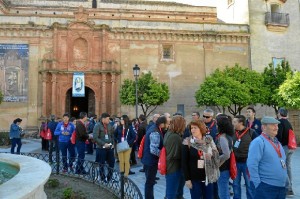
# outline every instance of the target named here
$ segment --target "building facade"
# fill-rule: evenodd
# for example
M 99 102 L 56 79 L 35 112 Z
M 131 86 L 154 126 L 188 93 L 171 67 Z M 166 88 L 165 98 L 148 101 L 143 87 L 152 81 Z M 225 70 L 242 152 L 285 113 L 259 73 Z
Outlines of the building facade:
M 275 67 L 283 60 L 289 61 L 292 68 L 296 70 L 300 70 L 299 52 L 300 54 L 300 39 L 298 35 L 300 34 L 300 1 L 278 0 L 271 0 L 259 1 L 243 0 L 239 1 L 235 0 L 223 0 L 218 3 L 217 9 L 218 11 L 218 18 L 225 23 L 242 24 L 248 24 L 250 33 L 251 65 L 252 69 L 261 72 L 269 63 L 273 63 Z
M 88 0 L 59 1 L 51 0 L 40 1 L 36 0 L 0 0 L 0 51 L 1 89 L 4 95 L 4 101 L 0 106 L 0 125 L 2 129 L 7 129 L 14 118 L 19 117 L 24 119 L 24 126 L 30 127 L 39 125 L 39 119 L 47 117 L 51 114 L 62 116 L 66 111 L 75 116 L 81 111 L 96 113 L 108 112 L 113 115 L 128 114 L 134 117 L 134 107 L 125 106 L 120 104 L 119 95 L 119 89 L 124 79 L 134 79 L 132 69 L 137 63 L 143 72 L 151 71 L 159 81 L 167 83 L 170 90 L 170 100 L 157 110 L 174 113 L 179 110 L 187 114 L 196 109 L 194 94 L 207 75 L 211 74 L 216 68 L 220 68 L 237 63 L 246 67 L 250 66 L 249 35 L 248 25 L 236 25 L 219 23 L 217 19 L 217 11 L 215 7 L 198 7 L 175 3 L 143 1 L 107 0 L 96 1 Z M 85 77 L 85 97 L 80 98 L 72 97 L 72 80 L 74 72 L 83 72 Z

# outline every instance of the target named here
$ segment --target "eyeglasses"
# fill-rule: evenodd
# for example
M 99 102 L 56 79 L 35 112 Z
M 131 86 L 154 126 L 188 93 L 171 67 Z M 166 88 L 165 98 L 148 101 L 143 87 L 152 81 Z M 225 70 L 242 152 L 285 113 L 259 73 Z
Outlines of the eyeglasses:
M 198 116 L 196 114 L 192 114 L 192 116 Z
M 210 118 L 212 116 L 207 116 L 203 115 L 204 118 Z

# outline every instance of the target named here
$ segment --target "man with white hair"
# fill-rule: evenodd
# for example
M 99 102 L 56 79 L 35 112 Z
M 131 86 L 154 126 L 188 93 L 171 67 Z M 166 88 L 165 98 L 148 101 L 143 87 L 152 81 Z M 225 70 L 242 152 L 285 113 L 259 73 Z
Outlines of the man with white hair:
M 155 125 L 156 121 L 160 116 L 160 114 L 156 113 L 158 114 L 154 114 L 152 117 L 152 119 L 149 123 L 146 130 L 148 130 L 150 126 L 151 127 L 154 123 Z
M 217 127 L 216 122 L 213 118 L 214 114 L 214 111 L 211 109 L 206 109 L 205 111 L 204 109 L 203 116 L 203 120 L 207 128 L 207 134 L 211 135 L 213 138 L 215 142 L 217 131 Z

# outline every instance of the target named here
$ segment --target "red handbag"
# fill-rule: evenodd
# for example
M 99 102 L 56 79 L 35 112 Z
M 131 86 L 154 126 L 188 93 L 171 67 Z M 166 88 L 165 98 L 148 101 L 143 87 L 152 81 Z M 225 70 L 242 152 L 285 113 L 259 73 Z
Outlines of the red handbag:
M 161 175 L 166 175 L 167 171 L 167 170 L 166 166 L 167 168 L 166 161 L 167 163 L 166 158 L 166 150 L 164 146 L 161 150 L 159 159 L 158 164 L 158 169 Z
M 230 173 L 230 176 L 233 181 L 237 176 L 237 169 L 235 156 L 233 151 L 231 151 L 230 158 L 230 171 L 229 169 Z
M 71 136 L 71 143 L 74 144 L 76 143 L 76 131 L 74 131 Z
M 52 134 L 50 130 L 51 129 L 47 129 L 47 131 L 45 135 L 44 139 L 48 140 L 52 140 Z
M 288 148 L 293 150 L 297 149 L 297 145 L 296 138 L 295 134 L 292 129 L 289 129 L 289 133 L 288 137 L 289 135 L 288 140 Z
M 145 135 L 144 135 L 141 141 L 138 152 L 138 158 L 141 159 L 143 155 L 144 144 L 145 140 Z
M 45 138 L 46 134 L 44 130 L 43 129 L 40 133 L 40 137 L 43 138 Z

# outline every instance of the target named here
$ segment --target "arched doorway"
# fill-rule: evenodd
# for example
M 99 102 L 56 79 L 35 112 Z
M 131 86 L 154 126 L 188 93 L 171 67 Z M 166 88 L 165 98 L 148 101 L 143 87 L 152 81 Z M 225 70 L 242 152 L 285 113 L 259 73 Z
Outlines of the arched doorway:
M 70 116 L 73 117 L 78 118 L 80 112 L 95 113 L 95 94 L 93 90 L 88 87 L 85 87 L 85 97 L 72 97 L 72 88 L 69 89 L 66 94 L 66 112 L 70 113 Z

